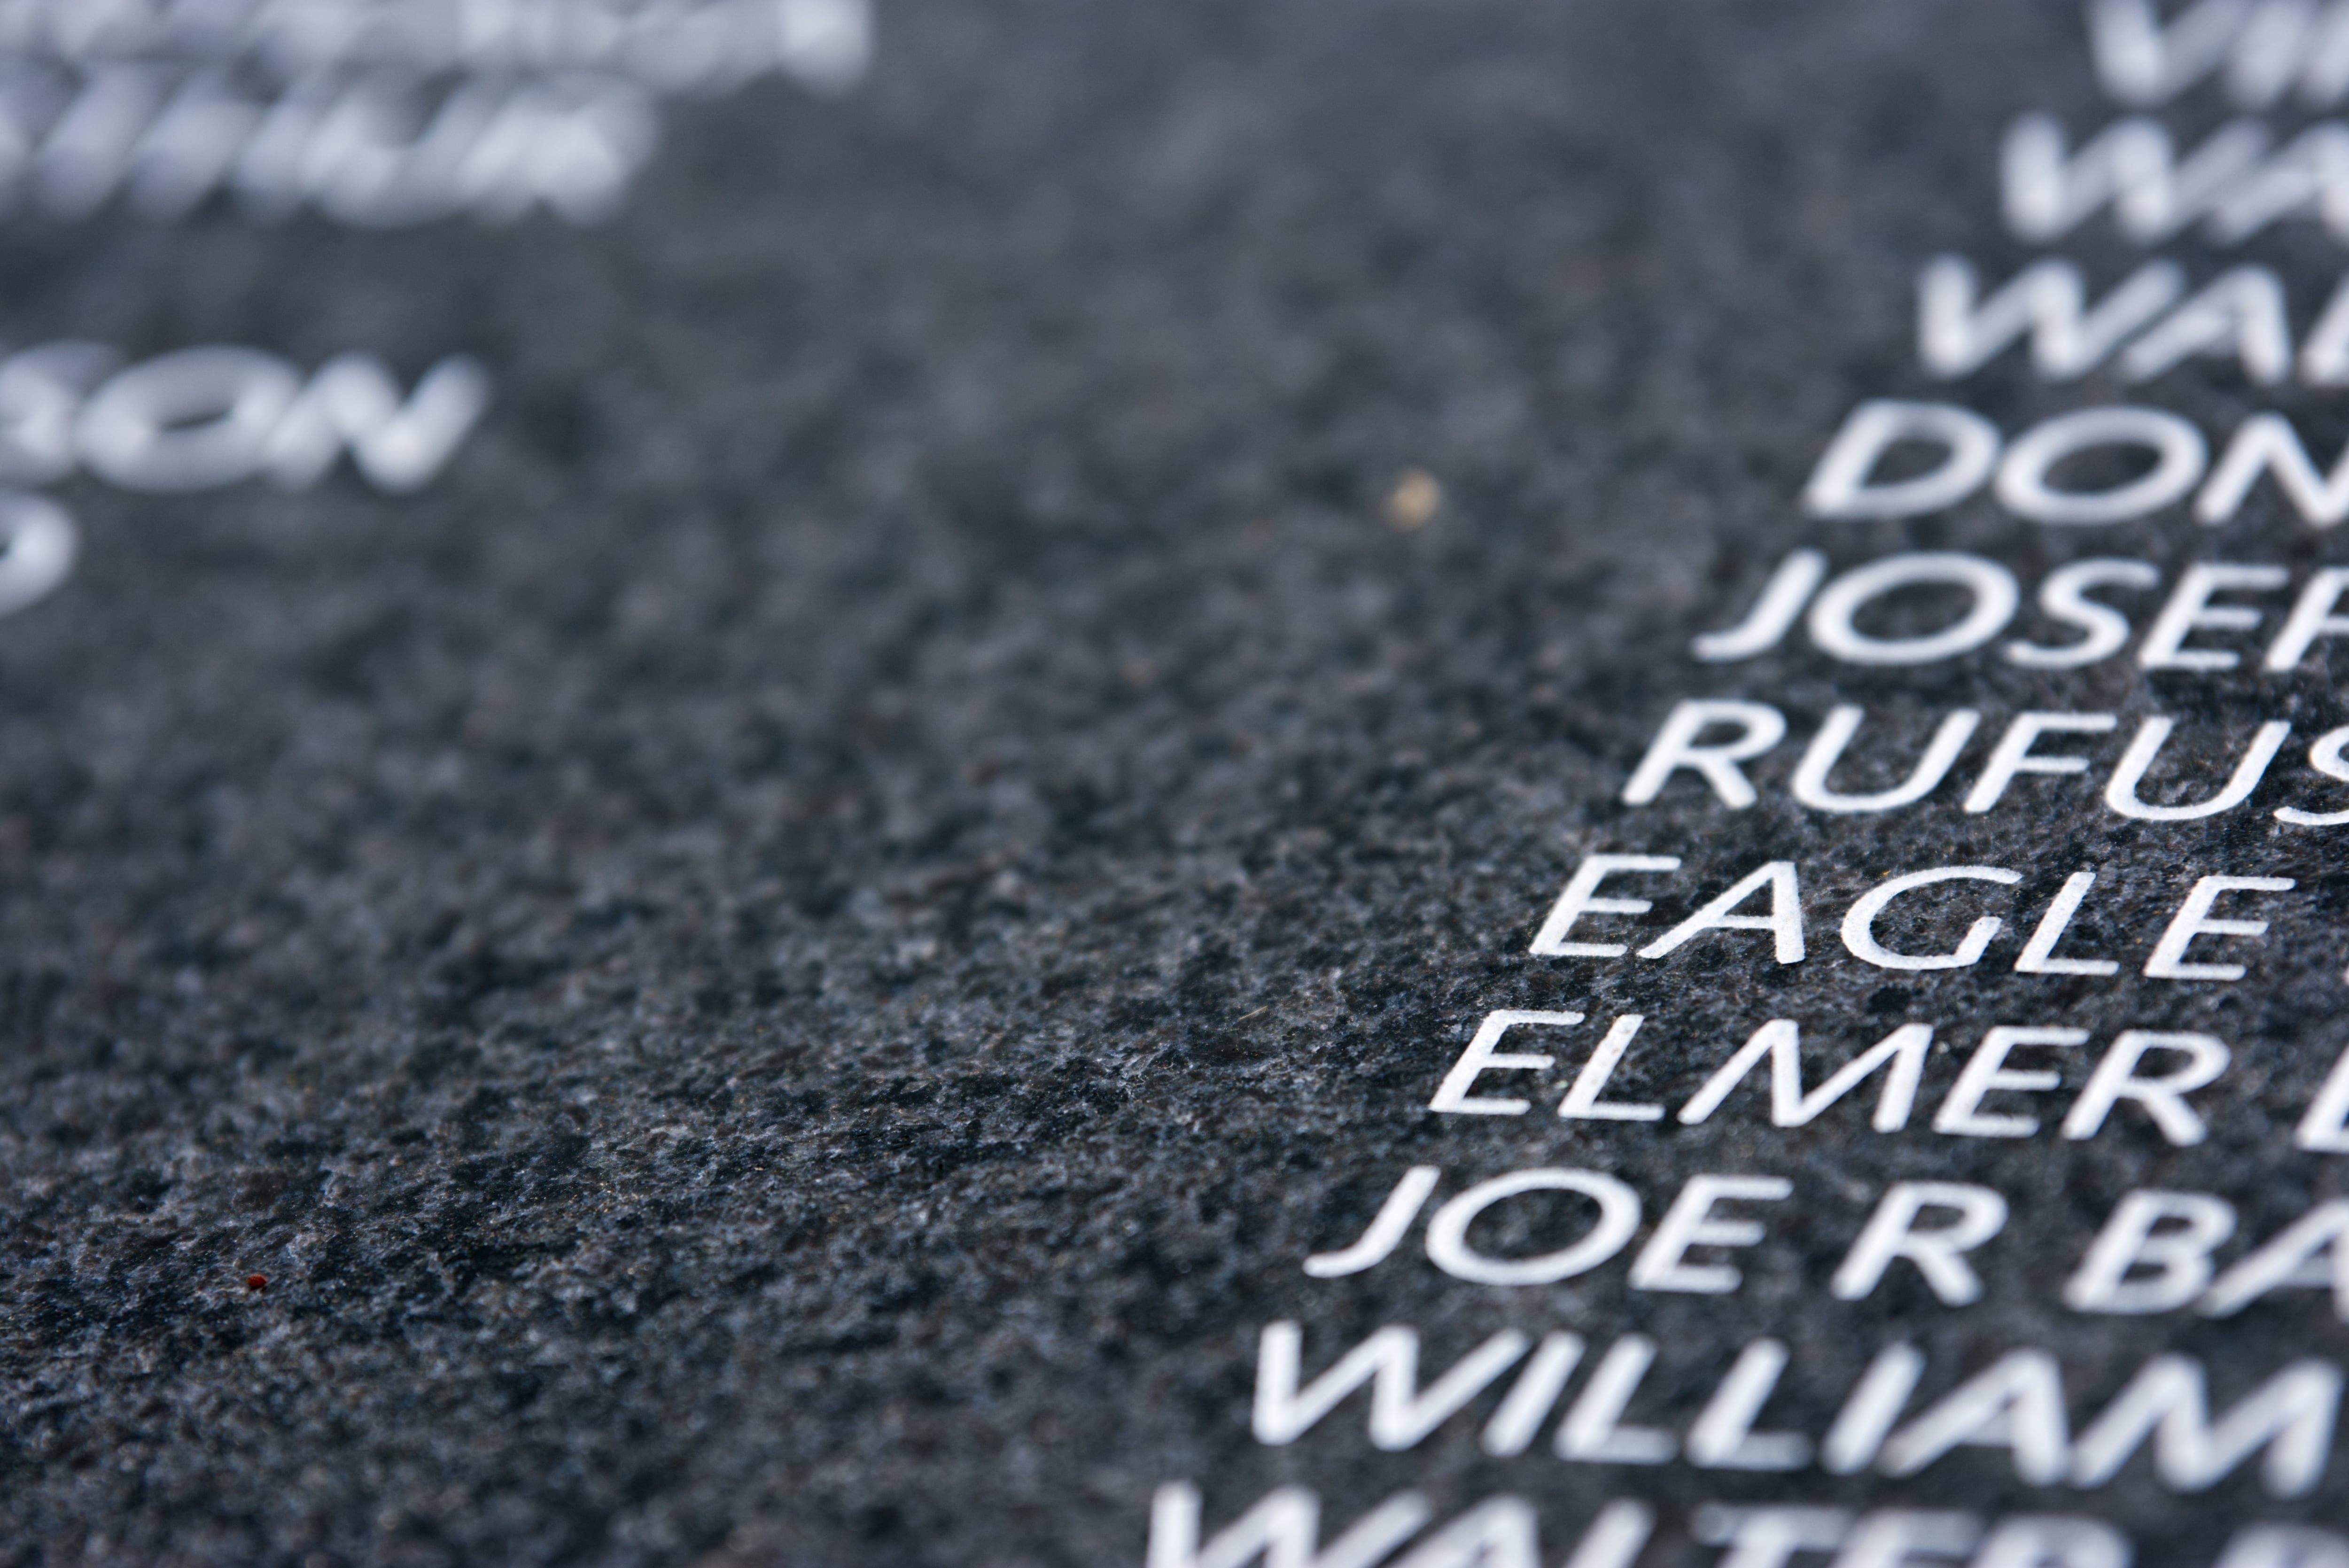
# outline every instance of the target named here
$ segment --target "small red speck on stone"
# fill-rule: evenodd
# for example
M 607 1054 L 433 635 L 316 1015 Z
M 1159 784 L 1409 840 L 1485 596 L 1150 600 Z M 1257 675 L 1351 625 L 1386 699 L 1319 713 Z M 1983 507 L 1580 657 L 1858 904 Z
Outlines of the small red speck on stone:
M 269 1284 L 266 1275 L 255 1274 L 247 1276 L 244 1282 L 247 1291 L 257 1293 L 264 1291 Z

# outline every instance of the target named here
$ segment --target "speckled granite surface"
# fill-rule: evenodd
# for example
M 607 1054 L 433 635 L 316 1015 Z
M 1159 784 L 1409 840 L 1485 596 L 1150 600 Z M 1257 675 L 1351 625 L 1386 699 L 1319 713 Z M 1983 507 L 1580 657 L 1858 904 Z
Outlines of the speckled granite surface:
M 1761 696 L 1807 717 L 1855 699 L 1913 725 L 1958 702 L 2339 721 L 2329 683 L 2041 675 L 1986 662 L 1852 678 L 1794 649 L 1723 676 L 1685 656 L 1809 531 L 1792 502 L 1823 441 L 1858 398 L 1926 394 L 1909 346 L 1915 269 L 1943 249 L 2007 270 L 2029 255 L 1996 230 L 1996 138 L 2023 108 L 2103 119 L 2070 6 L 1423 0 L 1122 5 L 895 0 L 870 81 L 835 102 L 771 85 L 668 110 L 663 154 L 614 222 L 360 233 L 295 222 L 13 223 L 0 245 L 0 337 L 379 352 L 407 373 L 464 351 L 497 377 L 495 410 L 429 491 L 140 497 L 69 483 L 86 554 L 65 590 L 0 626 L 1 1562 L 160 1563 L 1139 1564 L 1154 1488 L 1195 1478 L 1218 1520 L 1290 1479 L 1347 1520 L 1406 1483 L 1449 1507 L 1508 1489 L 1572 1525 L 1613 1494 L 1658 1501 L 1657 1563 L 1707 1562 L 1678 1522 L 1712 1497 L 2086 1512 L 2127 1522 L 2147 1563 L 2206 1563 L 2242 1518 L 2348 1522 L 2349 1483 L 2276 1502 L 2241 1475 L 2193 1497 L 2132 1472 L 2095 1495 L 2024 1488 L 1999 1455 L 1963 1455 L 1916 1481 L 1737 1476 L 1484 1458 L 1466 1427 L 1381 1455 L 1350 1413 L 1285 1450 L 1247 1436 L 1256 1330 L 1294 1316 L 1322 1353 L 1386 1321 L 1420 1326 L 1438 1367 L 1505 1324 L 1722 1346 L 1772 1332 L 1823 1372 L 1785 1410 L 1815 1431 L 1875 1345 L 1905 1334 L 1954 1367 L 2031 1343 L 2106 1390 L 2158 1349 L 2199 1355 L 2228 1389 L 2344 1340 L 2321 1290 L 2230 1321 L 2066 1317 L 2052 1290 L 2112 1195 L 2133 1184 L 2229 1191 L 2269 1229 L 2344 1179 L 2281 1142 L 2340 1043 L 2342 875 L 2261 815 L 2117 829 L 2088 807 L 1829 820 L 1777 801 L 1733 820 L 1692 789 L 1632 815 L 1615 798 L 1676 696 Z M 1444 1121 L 1423 1108 L 1466 1032 L 1493 1007 L 1646 1010 L 1709 1053 L 1660 1054 L 1615 1088 L 1676 1102 L 1764 1016 L 1864 1030 L 1938 1018 L 1953 1047 L 2056 996 L 2082 1027 L 2210 1028 L 2249 1061 L 2204 1147 L 2174 1151 L 2141 1128 L 2080 1148 L 1774 1130 L 1748 1116 L 1683 1130 Z M 1531 959 L 1530 932 L 1583 851 L 1630 847 L 1717 865 L 1794 857 L 1824 910 L 1894 866 L 1982 859 L 2111 871 L 2117 924 L 2159 918 L 2205 863 L 2299 878 L 2254 984 L 2230 989 L 1773 965 L 1728 945 L 1670 972 Z M 1298 1260 L 1356 1233 L 1404 1165 L 1489 1172 L 1538 1162 L 1601 1164 L 1656 1195 L 1699 1170 L 1787 1173 L 1804 1202 L 1735 1301 L 1632 1294 L 1618 1271 L 1547 1291 L 1486 1292 L 1415 1266 L 1316 1284 Z M 1987 1181 L 2023 1217 L 1965 1314 L 1906 1285 L 1845 1306 L 1819 1284 L 1885 1181 Z M 1857 525 L 1837 549 L 1974 548 L 2037 567 L 2112 543 L 2028 537 L 1984 506 L 1920 524 Z M 1971 403 L 2011 424 L 2080 399 L 2003 368 L 1969 385 Z M 2341 548 L 2269 507 L 2226 545 L 2298 565 Z M 2221 426 L 2257 402 L 2217 368 L 2166 383 L 2163 404 Z M 2338 262 L 2303 232 L 2259 250 L 2314 302 Z M 1424 527 L 1391 526 L 1388 494 L 1414 468 L 1444 488 Z M 2324 394 L 2283 394 L 2332 450 L 2344 426 Z M 1700 1398 L 1718 1367 L 1666 1367 L 1656 1397 Z M 2172 562 L 2209 550 L 2178 529 L 2129 545 Z M 2137 253 L 2095 238 L 2073 250 L 2109 273 Z

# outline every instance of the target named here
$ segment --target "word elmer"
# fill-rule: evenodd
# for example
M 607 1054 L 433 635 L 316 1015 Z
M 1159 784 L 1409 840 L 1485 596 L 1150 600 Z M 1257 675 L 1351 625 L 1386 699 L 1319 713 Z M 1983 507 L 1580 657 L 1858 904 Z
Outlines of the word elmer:
M 1800 1026 L 1791 1018 L 1767 1020 L 1689 1096 L 1674 1118 L 1682 1125 L 1702 1124 L 1753 1078 L 1766 1078 L 1770 1121 L 1780 1128 L 1805 1127 L 1880 1074 L 1871 1126 L 1881 1134 L 1905 1130 L 1917 1105 L 1937 1030 L 1932 1024 L 1907 1023 L 1844 1063 L 1815 1090 L 1804 1089 Z M 2220 1081 L 2232 1062 L 2226 1044 L 2204 1033 L 2126 1029 L 2106 1044 L 2061 1123 L 2066 1140 L 2095 1138 L 2124 1102 L 2147 1118 L 2173 1147 L 2196 1146 L 2207 1137 L 2207 1124 L 2189 1097 Z M 2017 1053 L 2079 1049 L 2090 1041 L 2087 1031 L 2069 1026 L 1994 1025 L 1985 1030 L 1931 1119 L 1933 1131 L 1958 1136 L 2014 1139 L 2036 1136 L 2043 1124 L 2010 1097 L 2054 1092 L 2063 1080 L 2050 1060 L 2027 1070 L 2009 1065 Z M 1585 1020 L 1579 1013 L 1502 1010 L 1487 1015 L 1432 1098 L 1428 1109 L 1449 1115 L 1523 1116 L 1530 1101 L 1486 1093 L 1481 1079 L 1549 1069 L 1556 1057 L 1497 1049 L 1512 1030 L 1573 1030 Z M 1607 1099 L 1609 1087 L 1647 1020 L 1629 1013 L 1613 1021 L 1580 1068 L 1556 1114 L 1562 1119 L 1654 1123 L 1665 1119 L 1665 1107 Z M 1666 1047 L 1657 1053 L 1673 1064 L 1690 1059 L 1685 1049 Z M 2005 1109 L 1994 1113 L 1983 1108 L 1994 1092 Z

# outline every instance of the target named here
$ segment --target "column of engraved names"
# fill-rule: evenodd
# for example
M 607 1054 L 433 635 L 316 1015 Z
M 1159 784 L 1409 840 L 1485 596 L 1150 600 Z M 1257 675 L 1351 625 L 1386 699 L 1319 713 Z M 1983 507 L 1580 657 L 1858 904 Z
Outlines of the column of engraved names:
M 1726 1039 L 1687 1038 L 1669 1016 L 1494 1007 L 1429 1081 L 1433 1116 L 1612 1125 L 1631 1136 L 1741 1119 L 1762 1148 L 1777 1129 L 2045 1154 L 2128 1136 L 2193 1151 L 2245 1118 L 2286 1161 L 2349 1152 L 2349 1050 L 2267 1131 L 2266 1063 L 2214 1028 L 2179 1026 L 2172 1000 L 2270 985 L 2297 945 L 2342 956 L 2293 863 L 2349 823 L 2349 741 L 2324 674 L 2330 645 L 2349 632 L 2349 570 L 2324 558 L 2349 505 L 2349 449 L 2325 465 L 2313 410 L 2349 379 L 2349 274 L 2329 291 L 2255 257 L 2262 237 L 2312 232 L 2349 241 L 2349 127 L 2323 116 L 2349 93 L 2349 5 L 2208 0 L 2169 15 L 2145 0 L 2091 0 L 2088 56 L 2117 116 L 2084 135 L 2036 110 L 2015 117 L 1994 149 L 2002 226 L 2028 259 L 1997 269 L 1959 253 L 1926 257 L 1916 278 L 1916 364 L 1932 396 L 1866 397 L 1828 433 L 1798 500 L 1812 537 L 1772 564 L 1726 625 L 1689 638 L 1688 668 L 1713 687 L 1659 714 L 1620 787 L 1625 837 L 1580 855 L 1547 907 L 1528 909 L 1534 959 L 1665 976 L 1708 954 L 1907 975 L 1975 971 L 2046 995 L 2034 1016 L 1897 1018 L 1867 1031 L 1848 1010 L 1756 1018 Z M 1327 1520 L 1303 1487 L 1210 1503 L 1187 1481 L 1161 1488 L 1150 1524 L 1151 1568 L 1233 1568 L 1247 1561 L 1511 1564 L 1631 1568 L 1670 1532 L 1722 1548 L 1723 1562 L 2120 1563 L 2138 1549 L 2095 1496 L 2127 1477 L 2172 1493 L 2251 1497 L 2220 1558 L 2225 1568 L 2349 1562 L 2349 1540 L 2310 1525 L 2339 1488 L 2340 1341 L 2273 1336 L 2259 1377 L 2222 1387 L 2196 1356 L 2159 1348 L 2113 1378 L 2027 1340 L 1944 1367 L 1896 1326 L 1869 1344 L 1819 1422 L 1784 1422 L 1781 1392 L 1826 1375 L 1766 1332 L 1722 1346 L 1669 1347 L 1640 1333 L 1506 1328 L 1437 1365 L 1407 1323 L 1339 1344 L 1286 1319 L 1258 1327 L 1250 1437 L 1267 1448 L 1314 1440 L 1401 1453 L 1439 1440 L 1601 1468 L 1616 1498 L 1561 1522 L 1510 1492 L 1445 1515 L 1408 1488 L 1353 1521 Z M 1431 1163 L 1389 1173 L 1369 1223 L 1299 1264 L 1317 1289 L 1402 1267 L 1511 1291 L 1614 1274 L 1633 1295 L 1736 1297 L 1807 1194 L 1802 1175 L 1729 1167 L 1651 1183 L 1623 1161 L 1562 1163 L 1546 1153 L 1499 1173 Z M 2257 1323 L 2312 1292 L 2349 1322 L 2349 1200 L 2315 1194 L 2278 1222 L 2230 1191 L 2163 1182 L 2105 1193 L 2029 1307 L 2047 1319 Z M 1818 1292 L 1869 1333 L 1868 1305 L 1897 1283 L 1958 1314 L 1992 1299 L 1993 1261 L 2031 1217 L 2004 1181 L 1883 1181 L 1849 1224 Z M 1785 813 L 1919 824 L 1910 842 L 2026 843 L 2020 827 L 2054 818 L 2086 833 L 2127 825 L 2137 865 L 1974 853 L 1858 868 L 1739 850 L 1739 822 Z M 1740 678 L 1796 661 L 1868 697 L 1915 673 L 2018 671 L 2035 693 L 2104 693 L 2103 699 L 1947 707 L 1914 726 L 1854 699 L 1813 714 Z M 1852 1506 L 1852 1479 L 1931 1477 L 1988 1451 L 2051 1505 L 2025 1512 Z M 1771 1501 L 1661 1519 L 1636 1478 L 1669 1468 L 1783 1478 Z M 1552 1251 L 1488 1251 L 1496 1216 L 1565 1197 L 1586 1219 Z M 1969 400 L 1968 383 L 2020 367 L 2054 407 L 2004 426 Z M 1851 549 L 1958 513 L 2019 549 Z M 1671 1408 L 1641 1392 L 1674 1353 L 1718 1364 L 1702 1399 Z M 1711 813 L 1703 857 L 1638 840 L 1647 810 Z M 2060 1002 L 2085 985 L 2143 1017 L 2091 1030 Z M 2110 277 L 2065 249 L 2089 233 L 2117 235 L 2138 259 Z M 2214 379 L 2247 411 L 2215 426 L 2175 406 Z M 1698 1064 L 1668 1096 L 1650 1089 L 1640 1057 Z M 2170 127 L 2215 102 L 2227 118 L 2191 139 Z M 2120 898 L 2163 866 L 2160 898 Z M 1804 1476 L 1842 1483 L 1806 1501 Z

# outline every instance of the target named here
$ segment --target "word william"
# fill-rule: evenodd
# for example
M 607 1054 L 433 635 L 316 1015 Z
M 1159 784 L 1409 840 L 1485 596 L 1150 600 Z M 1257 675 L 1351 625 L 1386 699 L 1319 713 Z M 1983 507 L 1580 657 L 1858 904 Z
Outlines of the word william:
M 2039 1486 L 2101 1487 L 2140 1462 L 2169 1491 L 2205 1491 L 2263 1450 L 2262 1479 L 2271 1495 L 2307 1496 L 2323 1480 L 2343 1392 L 2340 1368 L 2313 1359 L 2292 1363 L 2213 1420 L 2203 1365 L 2181 1354 L 2157 1355 L 2074 1433 L 2064 1367 L 2044 1349 L 2014 1349 L 1919 1410 L 1909 1408 L 1930 1369 L 1927 1356 L 1906 1343 L 1885 1347 L 1848 1389 L 1838 1412 L 1820 1433 L 1760 1424 L 1795 1357 L 1782 1340 L 1750 1338 L 1682 1429 L 1651 1423 L 1681 1399 L 1643 1389 L 1661 1357 L 1657 1340 L 1634 1333 L 1616 1338 L 1591 1367 L 1548 1443 L 1558 1459 L 1587 1463 L 1658 1465 L 1681 1459 L 1699 1469 L 1784 1474 L 1816 1467 L 1831 1474 L 1917 1475 L 1963 1449 L 2003 1449 L 2018 1480 Z M 1556 1329 L 1537 1341 L 1518 1328 L 1501 1328 L 1423 1389 L 1418 1376 L 1420 1333 L 1403 1324 L 1378 1328 L 1308 1383 L 1301 1374 L 1302 1331 L 1295 1322 L 1273 1322 L 1261 1332 L 1252 1426 L 1267 1447 L 1291 1444 L 1361 1388 L 1370 1387 L 1370 1439 L 1383 1451 L 1407 1450 L 1475 1402 L 1514 1367 L 1518 1373 L 1483 1426 L 1479 1447 L 1497 1459 L 1526 1452 L 1565 1396 L 1588 1349 L 1582 1335 Z M 1634 1418 L 1634 1402 L 1659 1407 Z

